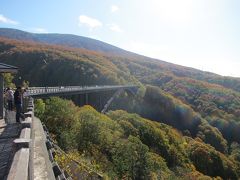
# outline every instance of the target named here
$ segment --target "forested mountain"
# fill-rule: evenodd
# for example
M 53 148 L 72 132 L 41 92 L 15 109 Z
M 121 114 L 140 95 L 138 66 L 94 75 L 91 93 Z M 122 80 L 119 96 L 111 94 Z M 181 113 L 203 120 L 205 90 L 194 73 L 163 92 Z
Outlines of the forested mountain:
M 140 87 L 137 97 L 131 98 L 124 94 L 112 107 L 113 111 L 104 116 L 99 114 L 92 109 L 79 109 L 73 105 L 72 112 L 63 117 L 56 117 L 54 122 L 46 121 L 52 132 L 63 148 L 67 140 L 73 139 L 72 145 L 79 145 L 71 148 L 90 153 L 94 158 L 101 171 L 106 172 L 108 177 L 125 178 L 137 178 L 138 170 L 142 169 L 142 179 L 149 177 L 172 178 L 181 177 L 185 179 L 184 173 L 189 179 L 206 176 L 219 177 L 226 179 L 238 179 L 240 175 L 240 140 L 239 136 L 240 128 L 240 78 L 226 77 L 164 62 L 120 50 L 116 53 L 88 48 L 83 49 L 64 44 L 56 43 L 56 45 L 43 44 L 31 37 L 39 35 L 27 33 L 23 36 L 18 34 L 18 30 L 1 29 L 0 35 L 6 36 L 0 38 L 0 62 L 18 66 L 20 70 L 13 80 L 17 84 L 21 84 L 23 80 L 27 81 L 33 86 L 95 85 L 122 84 L 136 84 Z M 106 138 L 94 139 L 93 136 L 85 137 L 86 142 L 76 142 L 76 130 L 80 132 L 87 131 L 90 135 L 92 126 L 100 128 L 98 132 Z M 126 157 L 125 148 L 134 153 L 137 149 L 142 150 L 136 158 L 139 163 L 137 170 L 129 170 L 132 161 L 121 159 L 121 157 Z M 52 107 L 44 112 L 38 114 L 44 117 L 58 116 L 53 113 L 62 110 L 54 106 L 61 100 L 53 100 L 45 103 Z M 52 123 L 67 122 L 64 131 L 57 125 L 60 129 L 51 129 Z M 91 123 L 83 121 L 89 112 L 93 120 Z M 76 123 L 67 125 L 69 119 Z M 15 40 L 19 36 L 25 40 Z M 84 126 L 79 126 L 78 119 Z M 48 35 L 42 35 L 46 40 Z M 127 162 L 128 166 L 121 166 Z M 129 114 L 125 111 L 138 114 Z M 149 165 L 142 167 L 143 163 Z M 165 174 L 160 174 L 159 169 Z M 55 111 L 49 111 L 55 107 Z M 78 136 L 84 136 L 81 132 Z M 114 143 L 116 139 L 120 143 Z M 60 40 L 62 35 L 58 35 Z M 11 39 L 5 37 L 13 37 Z M 80 129 L 84 127 L 88 129 Z
M 240 91 L 240 78 L 226 77 L 221 76 L 213 73 L 201 71 L 196 69 L 186 67 L 177 65 L 163 61 L 150 58 L 138 55 L 124 50 L 103 42 L 89 38 L 74 35 L 66 34 L 38 34 L 30 33 L 23 31 L 15 29 L 5 28 L 0 28 L 0 37 L 4 37 L 12 39 L 42 43 L 65 46 L 75 48 L 81 48 L 94 51 L 106 53 L 112 56 L 117 55 L 123 58 L 123 59 L 127 58 L 127 62 L 130 59 L 138 61 L 137 65 L 143 66 L 148 68 L 148 73 L 150 69 L 154 72 L 153 77 L 156 77 L 156 72 L 157 74 L 160 72 L 169 73 L 173 75 L 183 77 L 187 77 L 199 80 L 217 84 L 221 85 L 225 87 Z M 132 68 L 135 68 L 135 64 L 130 64 Z

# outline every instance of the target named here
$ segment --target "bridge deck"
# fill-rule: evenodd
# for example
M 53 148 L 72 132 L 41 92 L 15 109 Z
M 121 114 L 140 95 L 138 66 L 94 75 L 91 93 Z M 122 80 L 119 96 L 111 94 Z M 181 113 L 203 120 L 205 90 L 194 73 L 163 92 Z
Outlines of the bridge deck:
M 6 179 L 6 178 L 8 174 L 15 151 L 15 147 L 13 141 L 15 139 L 19 136 L 20 132 L 20 125 L 15 123 L 16 124 L 6 124 L 4 120 L 2 120 L 4 119 L 0 120 L 0 179 Z
M 122 89 L 127 90 L 136 90 L 138 87 L 134 85 L 115 85 L 111 86 L 69 86 L 51 87 L 29 87 L 25 93 L 24 96 L 41 97 L 51 96 L 58 95 L 66 95 L 81 94 L 97 92 L 108 91 Z

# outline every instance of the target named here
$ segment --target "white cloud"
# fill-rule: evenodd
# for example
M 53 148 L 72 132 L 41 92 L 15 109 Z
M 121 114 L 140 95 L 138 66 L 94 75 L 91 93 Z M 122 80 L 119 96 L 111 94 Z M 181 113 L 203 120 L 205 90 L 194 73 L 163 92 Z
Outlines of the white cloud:
M 111 12 L 113 13 L 119 10 L 119 7 L 115 5 L 112 5 L 111 8 Z
M 90 28 L 91 29 L 98 28 L 96 27 L 101 27 L 102 25 L 102 24 L 99 20 L 89 17 L 85 15 L 80 15 L 79 18 L 79 25 L 83 24 Z
M 48 31 L 46 29 L 42 28 L 33 28 L 33 32 L 38 33 L 48 33 Z
M 120 33 L 124 31 L 116 24 L 114 23 L 112 24 L 110 24 L 108 25 L 110 29 L 111 30 L 115 32 L 116 32 Z
M 10 24 L 15 25 L 19 24 L 19 23 L 4 16 L 5 15 L 0 14 L 0 23 Z

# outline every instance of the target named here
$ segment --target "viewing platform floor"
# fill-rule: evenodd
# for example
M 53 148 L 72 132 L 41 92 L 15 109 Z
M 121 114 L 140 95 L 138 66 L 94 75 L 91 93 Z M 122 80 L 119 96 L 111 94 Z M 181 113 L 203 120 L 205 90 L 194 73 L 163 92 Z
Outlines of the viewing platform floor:
M 6 179 L 12 162 L 16 149 L 13 140 L 14 142 L 14 139 L 18 138 L 20 133 L 21 127 L 21 125 L 17 123 L 7 124 L 6 124 L 4 119 L 0 119 L 0 178 L 1 180 L 5 180 Z

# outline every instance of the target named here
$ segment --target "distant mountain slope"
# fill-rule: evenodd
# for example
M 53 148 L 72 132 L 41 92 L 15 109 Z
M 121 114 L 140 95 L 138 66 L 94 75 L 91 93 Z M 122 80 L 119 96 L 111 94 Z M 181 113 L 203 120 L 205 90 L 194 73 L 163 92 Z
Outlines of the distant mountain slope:
M 194 71 L 193 69 L 180 66 L 175 66 L 167 63 L 163 63 L 140 56 L 133 56 L 129 57 L 112 55 L 84 49 L 67 47 L 15 40 L 0 37 L 0 62 L 13 65 L 19 67 L 19 71 L 14 80 L 18 85 L 22 83 L 22 79 L 30 82 L 30 86 L 90 85 L 129 84 L 138 84 L 141 88 L 137 100 L 127 97 L 123 103 L 116 103 L 116 109 L 124 109 L 130 112 L 137 113 L 145 118 L 166 123 L 193 137 L 199 137 L 205 142 L 211 144 L 215 149 L 227 154 L 226 139 L 229 145 L 236 140 L 240 144 L 239 134 L 240 130 L 240 93 L 229 88 L 184 76 L 176 76 L 171 69 L 175 68 L 182 73 L 190 73 L 186 69 Z M 220 77 L 216 75 L 215 80 Z M 149 88 L 148 84 L 152 85 Z M 212 127 L 217 127 L 218 129 Z
M 133 77 L 121 70 L 108 59 L 104 57 L 102 53 L 98 53 L 94 51 L 90 51 L 83 49 L 78 49 L 68 48 L 60 46 L 41 44 L 33 42 L 27 42 L 2 38 L 0 36 L 0 62 L 15 65 L 19 68 L 18 76 L 30 82 L 31 86 L 45 86 L 68 85 L 93 85 L 102 84 L 106 85 L 111 84 L 124 84 L 136 82 L 138 81 Z M 15 81 L 18 84 L 21 80 L 16 78 Z
M 151 58 L 139 55 L 126 51 L 122 49 L 100 41 L 85 37 L 67 34 L 40 34 L 30 33 L 23 31 L 15 29 L 5 28 L 0 28 L 0 37 L 2 37 L 19 40 L 58 45 L 76 48 L 81 48 L 97 52 L 108 53 L 104 55 L 111 56 L 111 60 L 116 55 L 116 59 L 120 59 L 122 61 L 129 61 L 130 58 L 132 62 L 129 65 L 133 72 L 138 71 L 137 73 L 142 75 L 145 73 L 146 67 L 148 72 L 154 72 L 154 74 L 165 73 L 180 77 L 186 77 L 207 82 L 221 85 L 223 86 L 240 92 L 240 78 L 227 77 L 218 75 L 213 73 L 201 71 L 196 69 L 182 66 Z M 140 73 L 137 69 L 136 71 L 134 68 L 140 69 Z M 139 67 L 145 67 L 145 70 L 141 68 Z M 116 63 L 120 64 L 119 61 L 116 61 Z
M 126 51 L 106 43 L 86 37 L 68 34 L 41 34 L 31 33 L 15 29 L 5 28 L 0 28 L 0 36 L 4 37 L 18 40 L 31 41 L 56 45 L 60 45 L 72 47 L 77 48 L 82 48 L 95 51 L 111 53 L 116 54 L 125 54 L 130 53 Z
M 210 115 L 228 120 L 233 119 L 236 121 L 240 121 L 239 115 L 240 111 L 240 93 L 216 84 L 209 83 L 205 81 L 195 80 L 198 78 L 191 78 L 174 74 L 173 69 L 175 68 L 178 73 L 187 74 L 200 72 L 192 69 L 165 63 L 158 63 L 158 61 L 148 59 L 141 56 L 124 57 L 126 56 L 114 56 L 84 49 L 69 48 L 55 45 L 51 45 L 0 38 L 0 62 L 7 63 L 19 67 L 20 71 L 17 75 L 30 82 L 31 86 L 73 85 L 120 84 L 127 84 L 132 83 L 140 85 L 143 84 L 150 84 L 161 88 L 192 107 L 196 111 L 200 112 L 202 116 L 206 117 Z M 240 87 L 239 80 L 229 78 L 230 81 L 235 82 L 232 87 Z M 216 83 L 221 76 L 211 77 Z M 20 82 L 16 78 L 14 82 Z M 194 77 L 195 75 L 190 76 Z

